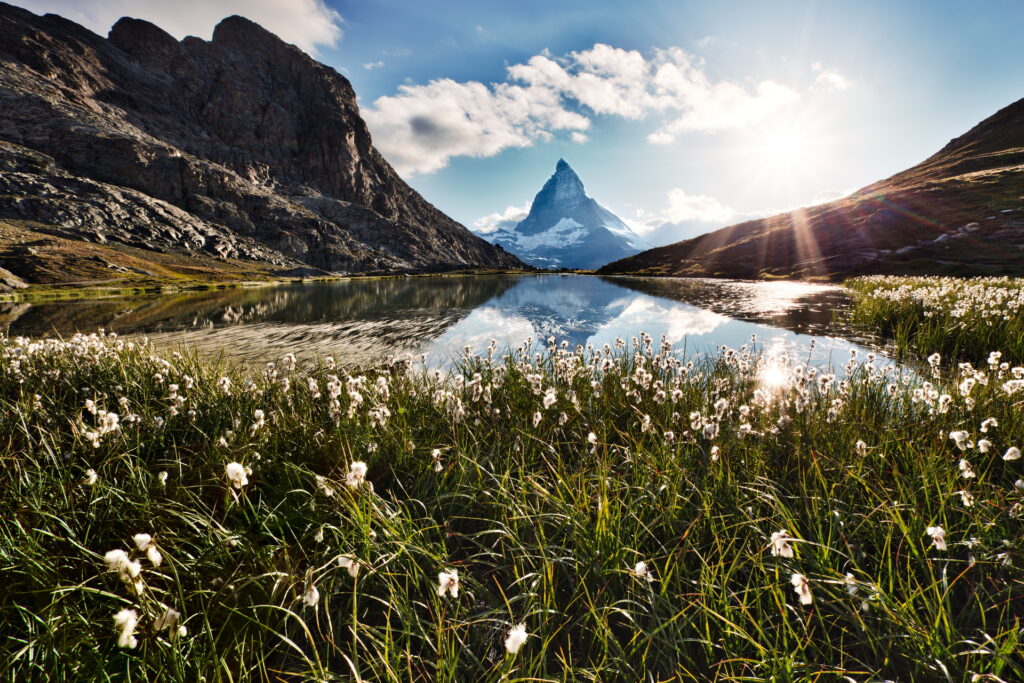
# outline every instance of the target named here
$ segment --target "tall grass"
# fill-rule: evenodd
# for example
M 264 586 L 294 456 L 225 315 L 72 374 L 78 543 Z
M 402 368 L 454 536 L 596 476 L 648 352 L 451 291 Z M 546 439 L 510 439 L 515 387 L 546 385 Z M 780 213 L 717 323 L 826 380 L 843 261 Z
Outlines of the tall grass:
M 681 362 L 645 337 L 612 349 L 521 348 L 502 358 L 491 348 L 446 376 L 388 366 L 361 373 L 343 371 L 326 362 L 299 368 L 288 358 L 265 370 L 226 367 L 188 355 L 163 356 L 146 345 L 93 335 L 61 341 L 0 340 L 0 664 L 7 680 L 297 681 L 302 680 L 455 681 L 878 680 L 1021 680 L 1020 637 L 1024 608 L 1021 462 L 1000 457 L 1010 446 L 1024 445 L 1019 370 L 967 369 L 927 382 L 855 360 L 832 376 L 746 347 L 697 364 Z M 103 563 L 105 552 L 120 547 L 141 563 L 142 594 Z M 122 608 L 137 612 L 136 648 L 119 648 L 113 617 Z M 158 568 L 131 541 L 140 532 L 151 534 L 164 559 Z M 503 639 L 518 622 L 531 634 L 516 655 L 506 651 Z M 459 597 L 438 595 L 438 573 L 459 571 Z M 806 575 L 814 602 L 803 606 L 791 582 L 792 574 Z M 233 461 L 251 469 L 244 486 L 231 485 L 224 470 Z M 156 629 L 169 608 L 178 612 L 188 633 Z M 771 536 L 784 529 L 794 556 L 773 555 Z M 938 550 L 926 528 L 943 526 L 948 549 Z M 360 570 L 353 578 L 339 557 L 356 557 Z M 367 464 L 366 484 L 351 472 L 357 460 Z
M 972 278 L 871 276 L 848 280 L 844 284 L 855 292 L 856 299 L 852 319 L 854 324 L 879 336 L 893 341 L 900 352 L 924 357 L 936 352 L 948 357 L 979 363 L 984 362 L 991 351 L 999 349 L 1009 363 L 1024 363 L 1024 278 Z

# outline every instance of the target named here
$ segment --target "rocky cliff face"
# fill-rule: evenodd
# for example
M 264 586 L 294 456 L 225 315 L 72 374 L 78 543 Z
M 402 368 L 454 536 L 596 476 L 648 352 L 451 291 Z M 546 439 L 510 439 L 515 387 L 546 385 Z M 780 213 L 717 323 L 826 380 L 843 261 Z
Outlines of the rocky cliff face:
M 605 266 L 600 272 L 738 278 L 787 277 L 835 279 L 860 274 L 918 274 L 995 275 L 1024 274 L 1024 100 L 1017 101 L 982 122 L 916 166 L 833 202 L 731 226 L 693 239 L 650 250 Z
M 488 240 L 503 247 L 528 263 L 540 267 L 594 269 L 607 263 L 639 252 L 649 246 L 619 218 L 586 194 L 582 180 L 564 159 L 560 159 L 553 174 L 535 197 L 528 216 L 510 230 L 500 230 L 486 236 Z
M 106 39 L 54 14 L 41 17 L 0 2 L 0 218 L 29 220 L 41 230 L 96 243 L 114 242 L 162 252 L 195 253 L 288 266 L 303 264 L 334 272 L 520 266 L 519 260 L 470 233 L 407 186 L 374 148 L 347 79 L 250 21 L 236 16 L 221 21 L 210 42 L 191 37 L 179 42 L 151 23 L 127 18 L 117 22 Z

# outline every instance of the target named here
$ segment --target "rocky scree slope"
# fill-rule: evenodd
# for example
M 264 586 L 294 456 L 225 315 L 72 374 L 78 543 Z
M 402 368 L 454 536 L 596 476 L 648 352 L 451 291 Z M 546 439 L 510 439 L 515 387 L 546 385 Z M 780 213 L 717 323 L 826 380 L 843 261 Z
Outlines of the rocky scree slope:
M 150 22 L 121 18 L 105 39 L 57 15 L 40 16 L 0 2 L 0 219 L 16 219 L 44 234 L 101 244 L 118 243 L 163 253 L 202 254 L 227 260 L 247 260 L 277 267 L 309 266 L 327 271 L 435 270 L 462 267 L 521 267 L 516 258 L 482 240 L 432 206 L 401 180 L 374 148 L 348 80 L 247 19 L 235 16 L 222 20 L 210 41 L 189 37 L 180 42 Z M 3 266 L 18 274 L 19 260 L 5 257 Z
M 1007 275 L 1024 273 L 1024 98 L 988 118 L 920 164 L 836 201 L 731 226 L 679 243 L 656 248 L 605 266 L 599 272 L 708 277 L 755 278 L 777 277 L 834 279 L 861 274 Z

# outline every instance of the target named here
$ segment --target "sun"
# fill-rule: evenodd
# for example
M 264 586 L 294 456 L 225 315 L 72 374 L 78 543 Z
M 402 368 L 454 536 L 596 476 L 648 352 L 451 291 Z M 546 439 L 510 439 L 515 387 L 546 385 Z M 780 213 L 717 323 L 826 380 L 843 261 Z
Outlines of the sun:
M 789 173 L 805 167 L 811 159 L 811 147 L 810 140 L 806 132 L 793 125 L 782 125 L 761 131 L 755 144 L 761 167 L 772 171 Z

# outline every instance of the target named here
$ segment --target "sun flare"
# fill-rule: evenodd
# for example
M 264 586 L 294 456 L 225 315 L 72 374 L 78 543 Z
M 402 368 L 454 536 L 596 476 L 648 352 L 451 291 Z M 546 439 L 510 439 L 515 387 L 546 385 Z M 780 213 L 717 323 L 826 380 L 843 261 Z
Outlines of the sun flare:
M 758 143 L 761 162 L 764 167 L 778 171 L 790 171 L 805 165 L 810 159 L 810 140 L 805 132 L 792 125 L 784 125 L 764 132 Z

